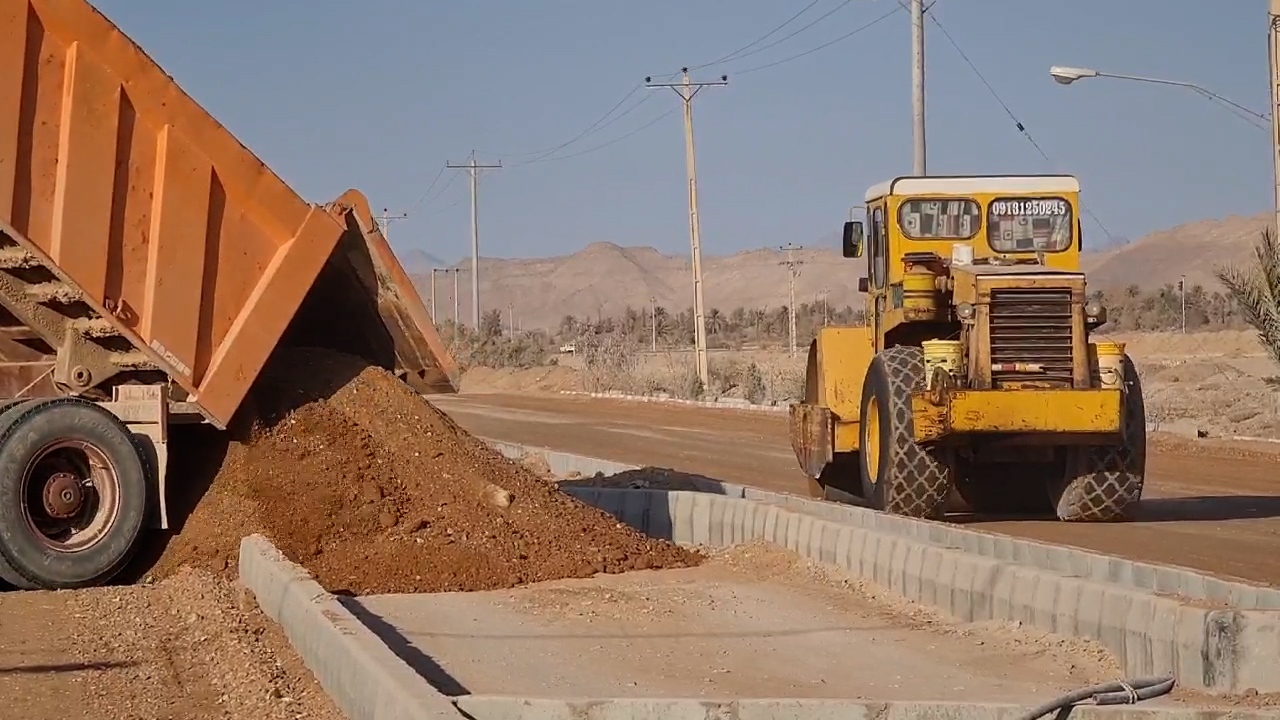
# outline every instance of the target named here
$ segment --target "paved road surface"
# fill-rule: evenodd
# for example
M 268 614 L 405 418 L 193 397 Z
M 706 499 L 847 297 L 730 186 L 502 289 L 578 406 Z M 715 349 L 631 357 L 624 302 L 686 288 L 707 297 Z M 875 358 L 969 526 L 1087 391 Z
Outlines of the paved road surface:
M 767 489 L 805 494 L 806 484 L 788 445 L 786 415 L 552 395 L 478 395 L 432 396 L 431 400 L 473 434 L 641 465 L 652 465 Z M 1147 491 L 1138 522 L 1090 525 L 1034 520 L 971 521 L 979 529 L 1096 550 L 1150 562 L 1178 565 L 1259 583 L 1280 585 L 1280 456 L 1272 460 L 1221 453 L 1207 454 L 1204 446 L 1153 450 L 1149 459 Z

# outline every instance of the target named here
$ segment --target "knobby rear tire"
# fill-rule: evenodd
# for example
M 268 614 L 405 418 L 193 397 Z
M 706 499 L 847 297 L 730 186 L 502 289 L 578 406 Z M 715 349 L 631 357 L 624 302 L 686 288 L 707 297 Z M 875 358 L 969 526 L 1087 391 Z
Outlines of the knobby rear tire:
M 920 445 L 914 438 L 914 419 L 911 394 L 925 388 L 925 368 L 922 348 L 898 345 L 886 349 L 875 356 L 870 364 L 863 389 L 862 414 L 860 421 L 863 495 L 874 508 L 892 514 L 918 518 L 939 519 L 943 516 L 954 477 L 954 463 L 950 453 L 941 448 Z M 878 429 L 873 437 L 873 425 Z
M 1141 497 L 1144 485 L 1146 457 L 1146 431 L 1145 406 L 1140 379 L 1130 358 L 1126 355 L 1123 361 L 1122 373 L 1123 391 L 1121 427 L 1121 439 L 1119 445 L 1073 448 L 1069 451 L 1065 473 L 1051 489 L 1057 515 L 1060 520 L 1072 522 L 1106 522 L 1126 519 Z

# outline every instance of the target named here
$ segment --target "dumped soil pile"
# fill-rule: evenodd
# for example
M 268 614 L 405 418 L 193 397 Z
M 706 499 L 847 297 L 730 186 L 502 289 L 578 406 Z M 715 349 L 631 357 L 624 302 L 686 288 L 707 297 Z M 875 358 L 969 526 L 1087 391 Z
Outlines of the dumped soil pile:
M 255 387 L 253 399 L 260 419 L 245 442 L 232 442 L 207 492 L 162 555 L 152 574 L 166 576 L 187 565 L 234 573 L 240 538 L 255 531 L 267 535 L 291 559 L 307 567 L 327 589 L 361 594 L 490 590 L 534 582 L 637 570 L 693 566 L 701 562 L 702 555 L 635 531 L 605 513 L 573 499 L 467 433 L 386 371 L 333 351 L 308 349 L 277 354 Z

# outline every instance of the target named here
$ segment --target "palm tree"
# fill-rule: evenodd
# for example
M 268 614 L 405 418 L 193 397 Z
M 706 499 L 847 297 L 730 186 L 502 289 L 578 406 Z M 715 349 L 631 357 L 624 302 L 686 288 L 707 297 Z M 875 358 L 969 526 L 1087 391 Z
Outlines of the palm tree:
M 1280 365 L 1280 243 L 1272 230 L 1268 228 L 1262 232 L 1260 241 L 1254 248 L 1255 259 L 1244 267 L 1230 266 L 1218 269 L 1215 274 L 1225 287 L 1246 322 L 1257 331 L 1260 341 L 1274 360 Z
M 712 308 L 706 315 L 705 319 L 706 329 L 709 335 L 715 336 L 721 333 L 725 326 L 725 318 L 721 311 L 717 308 Z

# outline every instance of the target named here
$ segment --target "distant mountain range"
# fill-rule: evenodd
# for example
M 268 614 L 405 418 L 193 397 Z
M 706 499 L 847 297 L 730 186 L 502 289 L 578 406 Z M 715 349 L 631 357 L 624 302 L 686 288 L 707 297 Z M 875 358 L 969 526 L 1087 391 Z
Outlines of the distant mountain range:
M 647 310 L 651 298 L 673 313 L 692 306 L 692 275 L 689 254 L 666 255 L 651 247 L 623 247 L 610 242 L 596 242 L 571 255 L 532 259 L 480 258 L 482 308 L 513 309 L 516 321 L 526 328 L 557 326 L 563 316 L 620 316 L 627 306 Z M 1092 287 L 1116 291 L 1132 283 L 1151 289 L 1186 276 L 1188 283 L 1217 288 L 1212 270 L 1223 262 L 1248 261 L 1260 231 L 1272 220 L 1272 214 L 1197 221 L 1150 234 L 1128 243 L 1085 254 L 1081 261 Z M 788 304 L 788 276 L 785 252 L 760 248 L 725 256 L 703 256 L 706 307 L 728 313 L 737 307 L 780 307 Z M 864 274 L 865 260 L 846 260 L 839 255 L 839 237 L 833 233 L 794 253 L 800 263 L 795 291 L 797 303 L 817 301 L 825 292 L 833 307 L 858 306 L 864 301 L 856 289 L 858 279 Z M 400 255 L 402 263 L 418 283 L 423 299 L 430 304 L 430 268 L 447 265 L 422 250 L 412 250 Z M 453 318 L 453 277 L 437 274 L 436 299 L 441 319 Z M 470 260 L 459 263 L 459 307 L 464 322 L 471 323 L 469 274 Z

